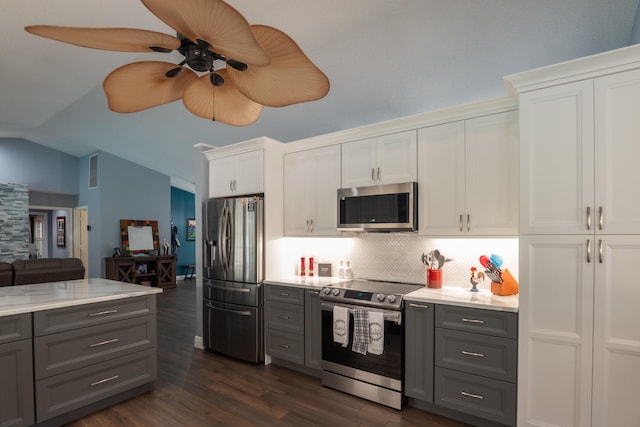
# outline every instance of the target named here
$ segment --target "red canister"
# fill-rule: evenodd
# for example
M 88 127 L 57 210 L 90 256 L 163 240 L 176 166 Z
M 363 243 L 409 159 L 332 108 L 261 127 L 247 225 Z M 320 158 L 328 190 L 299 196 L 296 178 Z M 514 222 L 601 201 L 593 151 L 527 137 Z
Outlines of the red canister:
M 438 289 L 442 287 L 442 270 L 440 269 L 435 270 L 431 269 L 427 269 L 427 287 L 430 288 Z

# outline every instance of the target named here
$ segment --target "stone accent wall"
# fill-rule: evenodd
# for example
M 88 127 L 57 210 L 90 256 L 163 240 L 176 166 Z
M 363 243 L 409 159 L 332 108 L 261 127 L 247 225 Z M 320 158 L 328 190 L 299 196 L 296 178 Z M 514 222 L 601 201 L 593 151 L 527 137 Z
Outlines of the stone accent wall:
M 27 186 L 20 184 L 6 184 L 0 183 L 0 261 L 5 262 L 12 262 L 19 259 L 28 259 L 29 255 L 29 195 Z

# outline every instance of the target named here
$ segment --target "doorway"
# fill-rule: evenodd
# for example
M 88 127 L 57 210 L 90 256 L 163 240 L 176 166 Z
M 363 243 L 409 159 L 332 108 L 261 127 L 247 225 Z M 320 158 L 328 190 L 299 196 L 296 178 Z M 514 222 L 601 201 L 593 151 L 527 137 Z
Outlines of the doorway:
M 48 224 L 48 213 L 44 212 L 42 213 L 30 213 L 29 217 L 30 221 L 29 258 L 48 258 L 48 227 L 45 226 Z
M 85 267 L 85 276 L 88 271 L 88 231 L 87 227 L 88 223 L 87 216 L 87 207 L 82 207 L 80 208 L 74 208 L 73 213 L 72 224 L 73 234 L 72 257 L 80 259 Z

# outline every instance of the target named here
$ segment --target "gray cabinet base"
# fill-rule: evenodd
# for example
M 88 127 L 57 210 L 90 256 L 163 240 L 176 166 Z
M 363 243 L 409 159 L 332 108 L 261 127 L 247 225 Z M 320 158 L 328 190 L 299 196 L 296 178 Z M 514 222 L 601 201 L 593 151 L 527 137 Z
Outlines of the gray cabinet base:
M 147 383 L 124 392 L 91 404 L 37 424 L 38 427 L 50 427 L 59 426 L 70 422 L 122 402 L 139 395 L 153 390 L 154 383 Z

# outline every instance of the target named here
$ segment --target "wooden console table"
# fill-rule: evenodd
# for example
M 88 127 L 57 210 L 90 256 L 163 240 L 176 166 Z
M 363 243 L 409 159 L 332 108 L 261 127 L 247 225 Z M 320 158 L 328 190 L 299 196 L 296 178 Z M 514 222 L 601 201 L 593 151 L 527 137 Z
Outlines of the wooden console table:
M 145 285 L 153 287 L 166 288 L 171 288 L 176 287 L 176 257 L 169 255 L 165 256 L 146 256 L 124 257 L 105 257 L 106 269 L 106 278 L 118 281 Z

